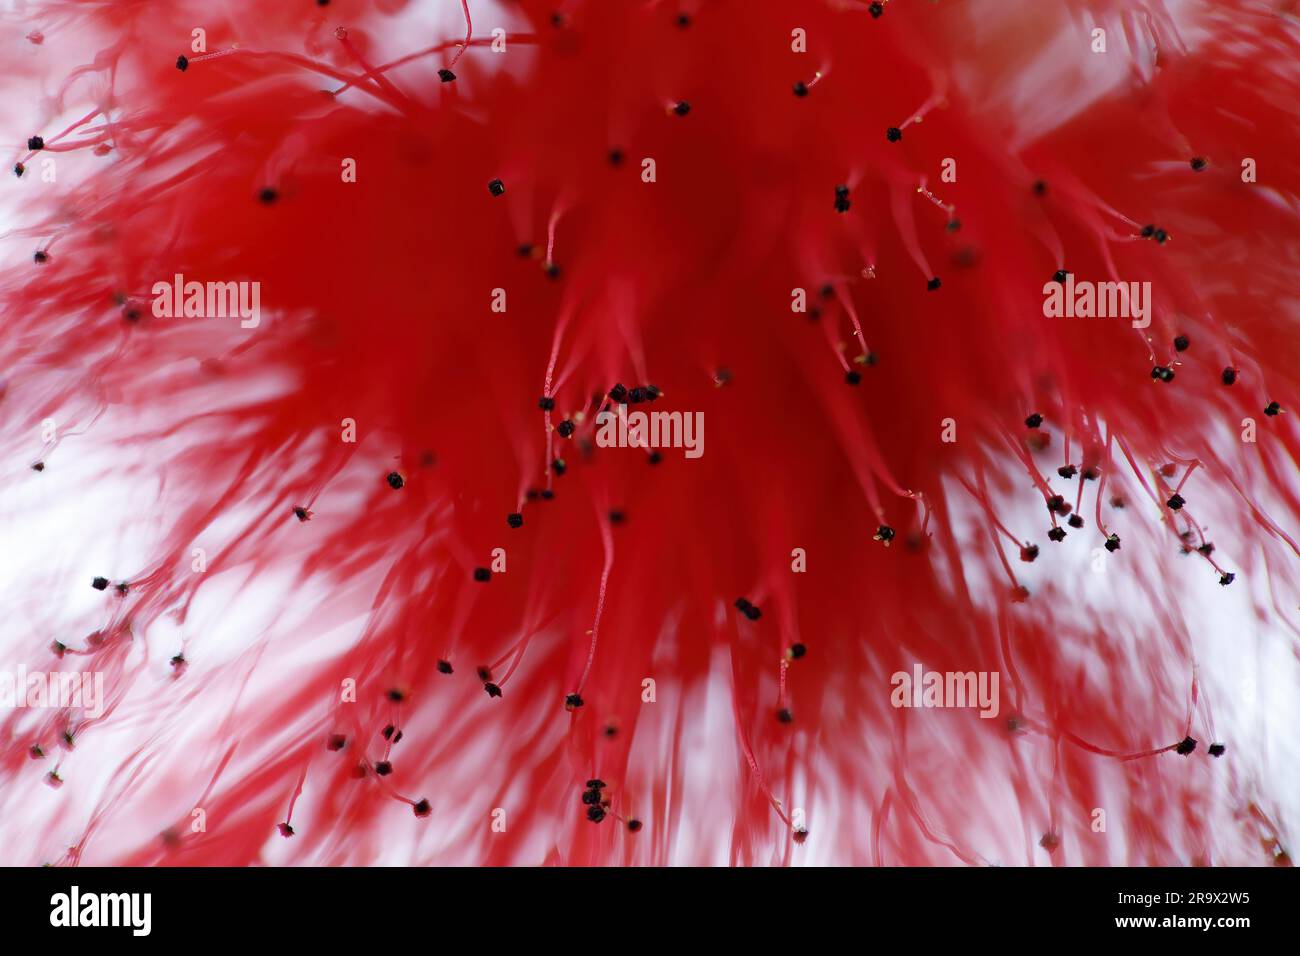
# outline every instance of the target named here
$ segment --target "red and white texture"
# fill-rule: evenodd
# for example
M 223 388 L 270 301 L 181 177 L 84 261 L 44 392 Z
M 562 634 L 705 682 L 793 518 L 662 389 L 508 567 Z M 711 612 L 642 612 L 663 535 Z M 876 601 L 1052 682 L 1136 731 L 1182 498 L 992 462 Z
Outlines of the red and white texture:
M 11 5 L 0 19 L 3 138 L 24 175 L 0 182 L 0 562 L 0 668 L 102 672 L 107 708 L 0 710 L 0 862 L 8 864 L 1286 864 L 1300 808 L 1296 518 L 1300 341 L 1300 31 L 1280 0 L 891 0 L 879 11 L 849 0 L 502 0 L 500 4 L 387 0 L 58 3 Z M 662 391 L 645 409 L 704 413 L 705 455 L 594 447 L 595 411 L 615 384 Z M 1154 321 L 1043 317 L 1043 286 L 1060 269 L 1080 280 L 1151 282 Z M 924 669 L 999 673 L 1001 713 L 891 707 L 891 673 Z M 260 282 L 262 321 L 154 316 L 151 287 L 179 273 L 194 281 Z M 581 795 L 588 777 L 605 781 L 606 819 L 589 822 Z M 503 547 L 507 571 L 474 580 Z M 1083 527 L 1046 507 L 1059 494 Z

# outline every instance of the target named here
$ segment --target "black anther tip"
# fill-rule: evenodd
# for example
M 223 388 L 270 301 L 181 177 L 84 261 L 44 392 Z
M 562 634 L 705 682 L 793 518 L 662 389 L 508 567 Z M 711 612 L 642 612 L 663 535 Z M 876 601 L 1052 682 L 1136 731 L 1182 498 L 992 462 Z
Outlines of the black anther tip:
M 900 129 L 896 127 L 891 127 L 887 129 L 886 134 L 887 140 L 892 143 L 900 141 L 902 137 L 902 133 Z
M 501 179 L 497 178 L 493 178 L 488 184 L 489 193 L 493 196 L 501 196 L 505 191 L 505 186 Z
M 491 571 L 487 568 L 479 567 L 474 569 L 473 574 L 473 581 L 484 583 L 489 581 L 491 577 Z
M 395 490 L 400 490 L 405 485 L 405 478 L 399 473 L 394 471 L 387 474 L 386 479 L 389 486 Z
M 1044 420 L 1042 415 L 1038 413 L 1033 413 L 1026 418 L 1024 422 L 1027 427 L 1032 429 L 1036 429 L 1040 427 Z

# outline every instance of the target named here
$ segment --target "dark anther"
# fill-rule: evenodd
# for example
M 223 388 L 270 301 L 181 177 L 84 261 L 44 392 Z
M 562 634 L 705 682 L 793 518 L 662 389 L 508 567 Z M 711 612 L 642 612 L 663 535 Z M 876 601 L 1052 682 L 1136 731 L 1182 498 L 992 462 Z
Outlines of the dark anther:
M 622 150 L 617 148 L 609 149 L 608 156 L 608 160 L 611 166 L 618 167 L 624 162 L 624 154 Z
M 1207 542 L 1198 547 L 1196 550 L 1202 555 L 1208 557 L 1213 553 L 1214 549 L 1213 543 Z
M 1156 228 L 1152 237 L 1160 244 L 1164 244 L 1170 237 L 1168 233 L 1163 228 Z
M 488 568 L 479 567 L 474 569 L 473 574 L 473 580 L 477 582 L 488 582 L 491 577 L 491 572 Z
M 545 489 L 540 492 L 541 499 L 546 500 L 550 500 L 554 498 L 554 492 L 549 489 Z
M 332 751 L 339 751 L 343 749 L 346 744 L 346 737 L 341 734 L 334 734 L 328 739 L 327 748 Z
M 492 677 L 491 672 L 486 666 L 481 666 L 476 669 L 478 679 L 486 683 L 490 681 Z
M 594 823 L 598 823 L 602 821 L 606 815 L 604 809 L 599 806 L 592 806 L 588 808 L 586 816 L 588 820 Z
M 431 811 L 430 802 L 426 799 L 422 799 L 413 805 L 414 814 L 418 817 L 424 817 L 429 815 Z
M 590 789 L 594 789 L 599 790 L 604 788 L 608 785 L 604 781 L 597 778 L 586 780 L 585 786 Z
M 1061 495 L 1055 495 L 1048 499 L 1047 504 L 1049 511 L 1056 514 L 1067 514 L 1070 510 L 1070 508 Z
M 949 220 L 945 227 L 947 231 L 952 232 L 960 231 L 961 223 L 959 219 L 954 218 Z
M 497 698 L 502 696 L 502 691 L 497 684 L 489 682 L 484 684 L 484 690 L 490 697 Z
M 1198 157 L 1191 158 L 1190 165 L 1194 171 L 1201 171 L 1207 166 L 1207 161 L 1202 157 Z
M 876 0 L 868 5 L 868 13 L 874 18 L 878 18 L 883 14 L 884 10 L 883 4 L 877 0 Z
M 278 829 L 281 835 L 287 838 L 293 836 L 295 831 L 290 824 L 286 822 L 278 823 Z
M 517 254 L 522 258 L 526 258 L 531 256 L 533 252 L 533 246 L 529 243 L 522 243 L 517 248 Z
M 1235 573 L 1226 572 L 1221 575 L 1219 582 L 1221 586 L 1229 586 L 1235 579 Z
M 508 526 L 512 528 L 520 528 L 523 524 L 523 517 L 521 513 L 512 513 L 507 516 Z
M 1158 380 L 1166 383 L 1171 381 L 1175 378 L 1175 373 L 1170 367 L 1164 366 L 1154 366 L 1151 371 L 1151 376 L 1153 380 Z
M 103 577 L 95 577 L 92 581 L 92 587 L 97 590 L 103 591 L 108 587 L 109 581 Z
M 1020 557 L 1022 561 L 1027 563 L 1032 562 L 1039 556 L 1039 550 L 1038 545 L 1028 544 L 1020 548 Z
M 1278 415 L 1281 409 L 1279 402 L 1273 401 L 1266 406 L 1264 410 L 1264 414 L 1271 417 Z
M 628 394 L 628 390 L 621 383 L 617 383 L 608 393 L 609 397 L 617 404 L 623 404 L 627 402 Z
M 847 212 L 851 207 L 851 201 L 845 196 L 837 195 L 834 201 L 834 207 L 837 212 L 842 214 Z
M 33 759 L 40 759 L 44 757 L 44 750 L 38 745 L 32 745 L 29 751 L 30 757 Z
M 311 514 L 307 509 L 300 506 L 295 506 L 293 509 L 293 513 L 300 522 L 305 522 L 310 519 Z
M 386 480 L 390 487 L 396 490 L 400 490 L 404 485 L 405 481 L 403 476 L 399 473 L 395 471 L 390 473 L 386 476 Z
M 940 288 L 941 284 L 940 278 L 935 277 L 928 280 L 927 285 L 927 291 L 934 291 Z
M 565 23 L 565 18 L 563 14 L 559 12 L 556 12 L 551 15 L 551 22 L 554 27 L 559 28 L 563 27 Z
M 835 187 L 834 192 L 837 197 L 847 197 L 850 191 L 848 186 L 845 184 L 837 184 Z
M 383 729 L 382 734 L 386 739 L 391 740 L 396 728 L 391 723 Z
M 861 382 L 861 374 L 855 370 L 850 370 L 845 373 L 845 380 L 847 384 L 856 386 Z
M 1208 751 L 1209 755 L 1216 757 L 1222 756 L 1226 749 L 1225 745 L 1220 743 L 1216 743 L 1209 746 Z
M 559 423 L 557 430 L 561 437 L 568 438 L 572 436 L 575 431 L 575 427 L 572 421 L 564 420 Z
M 1048 186 L 1045 181 L 1040 179 L 1034 182 L 1032 189 L 1035 194 L 1039 196 L 1047 195 L 1046 194 L 1048 190 Z
M 538 401 L 539 408 L 545 411 L 554 410 L 555 404 L 553 397 L 543 396 Z
M 1064 529 L 1057 527 L 1053 527 L 1047 534 L 1048 538 L 1054 542 L 1059 542 L 1064 540 L 1066 536 L 1066 533 Z
M 561 458 L 556 458 L 552 463 L 552 468 L 557 476 L 561 476 L 565 474 L 567 467 L 565 460 Z
M 748 620 L 755 621 L 761 618 L 761 610 L 746 599 L 744 597 L 736 599 L 735 606 Z
M 626 825 L 629 832 L 639 832 L 642 828 L 642 822 L 636 819 L 629 819 Z
M 396 703 L 402 703 L 406 698 L 406 693 L 402 690 L 398 688 L 393 688 L 388 691 L 386 695 L 389 700 Z
M 808 86 L 802 81 L 797 81 L 793 86 L 793 92 L 796 97 L 806 97 L 808 93 Z
M 39 250 L 34 253 L 34 262 L 38 264 L 42 264 L 48 261 L 48 255 L 44 250 Z
M 497 178 L 491 180 L 488 184 L 489 193 L 493 196 L 501 196 L 505 191 L 505 186 L 501 179 Z
M 1024 423 L 1028 428 L 1035 429 L 1039 428 L 1042 424 L 1044 419 L 1042 415 L 1038 413 L 1033 413 L 1026 418 Z
M 902 137 L 902 133 L 900 129 L 896 127 L 891 127 L 887 129 L 886 135 L 889 142 L 896 142 L 900 141 Z
M 1182 508 L 1185 503 L 1185 501 L 1180 494 L 1175 493 L 1167 500 L 1167 506 L 1172 510 L 1178 510 Z
M 806 840 L 809 832 L 806 827 L 798 827 L 793 830 L 792 839 L 799 844 L 803 844 Z
M 602 794 L 600 790 L 596 789 L 586 790 L 582 795 L 582 804 L 590 806 L 598 806 L 602 801 Z
M 662 393 L 660 389 L 652 384 L 645 386 L 645 390 L 647 399 L 652 402 L 658 399 Z
M 650 452 L 647 459 L 650 465 L 658 465 L 662 460 L 662 455 L 656 450 Z
M 445 83 L 454 81 L 456 79 L 456 75 L 451 70 L 443 68 L 438 70 L 438 75 L 441 82 Z
M 573 693 L 565 696 L 565 708 L 571 711 L 583 706 L 584 702 L 580 695 Z
M 24 173 L 26 168 L 24 164 L 20 162 L 15 164 L 13 169 L 15 176 L 21 178 Z
M 1190 347 L 1190 340 L 1188 336 L 1180 334 L 1172 341 L 1177 352 L 1184 352 Z
M 392 767 L 390 762 L 386 761 L 380 761 L 375 766 L 376 773 L 380 776 L 386 776 L 392 774 Z
M 38 151 L 44 148 L 45 144 L 43 138 L 39 136 L 31 136 L 27 143 L 28 149 L 32 151 Z
M 259 191 L 258 196 L 259 201 L 267 205 L 273 204 L 279 197 L 278 191 L 272 187 L 264 187 Z
M 1155 232 L 1155 226 L 1150 224 L 1143 227 L 1141 231 L 1141 236 L 1145 238 L 1151 238 Z
M 1107 551 L 1112 552 L 1112 553 L 1119 550 L 1121 545 L 1119 536 L 1115 534 L 1110 534 L 1107 539 L 1104 545 Z
M 37 462 L 31 465 L 31 469 L 38 472 L 42 472 L 46 465 L 42 462 Z
M 436 665 L 438 671 L 443 674 L 452 674 L 453 672 L 452 664 L 444 659 L 439 659 Z
M 1225 386 L 1231 386 L 1237 381 L 1237 370 L 1231 367 L 1227 367 L 1222 371 L 1221 380 Z
M 791 723 L 793 720 L 793 715 L 789 709 L 785 708 L 782 708 L 777 711 L 776 715 L 778 720 L 783 723 Z
M 1073 528 L 1078 529 L 1084 527 L 1085 521 L 1079 514 L 1075 513 L 1076 514 L 1071 514 L 1067 520 L 1068 524 Z
M 1074 478 L 1077 473 L 1076 466 L 1070 464 L 1058 468 L 1058 475 L 1067 480 Z
M 635 387 L 629 391 L 629 404 L 638 404 L 648 400 L 648 393 L 644 387 Z
M 881 524 L 877 529 L 873 539 L 881 542 L 887 545 L 894 539 L 896 535 L 895 531 L 892 527 Z
M 806 646 L 801 643 L 794 643 L 789 649 L 789 656 L 793 659 L 799 659 L 805 656 L 806 652 Z
M 182 72 L 184 72 L 188 69 L 189 61 L 187 57 L 183 55 L 178 56 L 175 64 L 177 69 Z
M 680 28 L 688 28 L 691 24 L 691 20 L 688 14 L 683 13 L 679 13 L 676 18 L 676 25 Z
M 1176 747 L 1176 752 L 1180 755 L 1186 756 L 1190 754 L 1195 750 L 1197 743 L 1195 739 L 1188 736 L 1183 739 Z
M 1125 499 L 1119 495 L 1115 495 L 1110 498 L 1110 506 L 1119 509 L 1125 508 L 1126 504 Z
M 1069 274 L 1066 270 L 1062 269 L 1056 271 L 1053 276 L 1053 281 L 1059 284 L 1065 284 L 1068 278 Z
M 1094 468 L 1089 467 L 1084 470 L 1082 476 L 1084 480 L 1091 481 L 1097 480 L 1099 476 L 1099 472 Z
M 611 524 L 621 524 L 625 522 L 626 516 L 624 512 L 616 510 L 614 510 L 609 513 L 608 517 Z
M 690 102 L 684 101 L 679 101 L 673 106 L 672 111 L 679 116 L 686 116 L 691 110 Z

